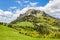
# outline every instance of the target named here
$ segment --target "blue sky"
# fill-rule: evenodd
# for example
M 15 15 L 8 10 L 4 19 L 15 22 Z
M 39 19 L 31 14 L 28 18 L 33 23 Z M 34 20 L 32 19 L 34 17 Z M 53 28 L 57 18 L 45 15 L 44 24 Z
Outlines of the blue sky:
M 17 7 L 18 9 L 22 9 L 28 5 L 29 5 L 30 1 L 32 3 L 37 3 L 36 6 L 44 6 L 50 1 L 48 0 L 0 0 L 0 9 L 5 10 L 9 10 L 10 7 Z M 18 1 L 19 1 L 19 2 L 18 3 Z M 13 9 L 12 8 L 12 10 L 13 10 Z
M 29 10 L 27 9 L 32 9 L 41 10 L 48 14 L 57 18 L 60 18 L 60 0 L 0 0 L 0 22 L 7 22 L 8 23 L 14 20 L 18 17 L 20 16 L 18 15 L 25 13 L 27 11 Z

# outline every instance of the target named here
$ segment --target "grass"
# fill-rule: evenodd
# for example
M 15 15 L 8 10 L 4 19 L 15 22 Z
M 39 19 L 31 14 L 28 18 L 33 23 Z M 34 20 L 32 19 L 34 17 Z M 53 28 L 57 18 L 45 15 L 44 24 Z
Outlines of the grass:
M 27 26 L 32 27 L 34 27 L 33 23 L 29 22 L 19 22 L 21 23 L 17 23 L 17 25 L 25 27 Z
M 0 40 L 60 40 L 60 39 L 53 39 L 41 38 L 35 38 L 23 35 L 18 33 L 18 31 L 14 29 L 10 28 L 9 27 L 0 25 Z

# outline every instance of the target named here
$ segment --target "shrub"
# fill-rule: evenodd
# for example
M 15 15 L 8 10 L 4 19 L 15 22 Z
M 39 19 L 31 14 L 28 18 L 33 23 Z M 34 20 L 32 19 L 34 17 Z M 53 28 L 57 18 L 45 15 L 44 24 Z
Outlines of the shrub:
M 50 34 L 46 36 L 50 38 L 55 38 L 55 33 L 50 33 Z
M 19 33 L 21 33 L 20 31 Z
M 24 34 L 27 35 L 27 33 Z
M 56 33 L 55 36 L 55 38 L 60 38 L 60 33 Z
M 3 25 L 3 22 L 0 22 L 0 25 Z
M 8 24 L 8 27 L 12 27 L 12 24 Z

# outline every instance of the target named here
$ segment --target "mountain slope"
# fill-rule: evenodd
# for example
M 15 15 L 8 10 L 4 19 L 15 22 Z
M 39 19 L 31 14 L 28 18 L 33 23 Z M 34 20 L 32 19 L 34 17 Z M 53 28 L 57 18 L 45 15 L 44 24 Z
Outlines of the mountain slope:
M 17 30 L 10 28 L 6 26 L 0 25 L 0 40 L 38 40 L 36 39 L 40 40 L 40 38 L 31 38 L 31 37 L 20 34 L 19 34 Z
M 17 30 L 11 28 L 1 25 L 0 26 L 0 40 L 29 40 L 27 39 L 32 40 L 33 38 L 20 34 L 19 34 Z
M 43 38 L 34 38 L 27 36 L 20 34 L 19 34 L 17 30 L 10 28 L 6 26 L 0 25 L 0 40 L 47 40 L 45 37 L 45 39 Z M 58 40 L 60 39 L 49 39 L 48 37 L 48 40 Z
M 25 34 L 25 35 L 28 35 L 32 37 L 47 37 L 47 36 L 51 37 L 51 35 L 53 35 L 52 38 L 54 37 L 54 38 L 57 37 L 57 38 L 60 38 L 60 36 L 56 36 L 59 33 L 59 35 L 60 35 L 60 20 L 53 17 L 47 14 L 45 12 L 39 10 L 35 10 L 35 9 L 30 9 L 25 14 L 21 14 L 15 21 L 11 22 L 13 28 L 17 29 L 18 31 L 20 31 L 20 33 Z M 23 32 L 22 32 L 22 29 L 23 29 Z M 30 33 L 28 33 L 28 30 Z M 34 26 L 33 28 L 32 26 Z M 34 34 L 36 34 L 35 36 Z M 26 21 L 26 24 L 25 24 Z M 29 25 L 32 25 L 32 26 Z M 28 24 L 26 25 L 26 24 Z M 30 24 L 31 23 L 31 24 Z M 14 26 L 14 27 L 13 26 Z M 26 32 L 27 31 L 27 32 Z M 26 32 L 26 33 L 25 32 Z M 32 34 L 33 33 L 33 34 Z M 46 35 L 46 36 L 45 36 Z

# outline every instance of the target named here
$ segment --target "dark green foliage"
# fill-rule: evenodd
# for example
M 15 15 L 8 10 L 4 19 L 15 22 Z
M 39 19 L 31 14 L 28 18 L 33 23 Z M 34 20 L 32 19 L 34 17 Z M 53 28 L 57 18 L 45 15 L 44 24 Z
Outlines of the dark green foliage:
M 20 31 L 19 33 L 21 33 Z
M 12 24 L 7 24 L 9 25 L 7 26 L 12 28 Z
M 3 25 L 3 22 L 0 22 L 0 25 Z
M 57 32 L 55 35 L 55 38 L 60 38 L 60 33 Z
M 0 26 L 1 25 L 7 26 L 7 23 L 0 22 Z

